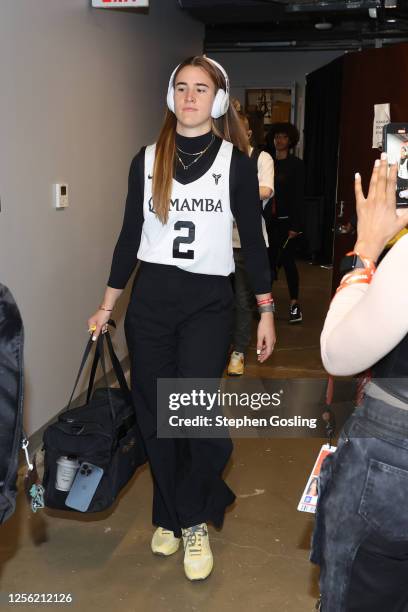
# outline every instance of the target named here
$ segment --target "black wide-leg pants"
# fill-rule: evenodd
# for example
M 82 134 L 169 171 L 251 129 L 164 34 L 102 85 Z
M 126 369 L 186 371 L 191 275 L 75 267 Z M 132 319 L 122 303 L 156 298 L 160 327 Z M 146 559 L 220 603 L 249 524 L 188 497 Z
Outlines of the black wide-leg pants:
M 131 363 L 131 387 L 138 421 L 145 443 L 154 483 L 153 508 L 153 524 L 173 531 L 176 537 L 180 537 L 182 528 L 209 521 L 219 528 L 222 524 L 225 510 L 236 497 L 221 477 L 233 449 L 230 438 L 214 439 L 170 439 L 157 437 L 157 378 L 220 378 L 225 367 L 231 339 L 233 314 L 233 295 L 229 277 L 190 273 L 176 267 L 142 262 L 133 287 L 125 322 L 125 329 Z

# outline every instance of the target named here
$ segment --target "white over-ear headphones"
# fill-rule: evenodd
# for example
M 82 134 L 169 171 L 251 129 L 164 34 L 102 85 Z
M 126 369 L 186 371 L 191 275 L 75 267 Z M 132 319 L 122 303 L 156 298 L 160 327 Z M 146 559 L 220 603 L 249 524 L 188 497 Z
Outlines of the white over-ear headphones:
M 229 105 L 229 81 L 228 76 L 224 68 L 216 61 L 205 56 L 205 59 L 215 65 L 221 72 L 225 78 L 226 86 L 226 90 L 219 88 L 213 102 L 211 113 L 211 117 L 215 119 L 220 117 L 227 112 Z M 179 66 L 179 64 L 173 71 L 170 77 L 167 96 L 167 105 L 170 111 L 175 112 L 174 101 L 174 78 Z

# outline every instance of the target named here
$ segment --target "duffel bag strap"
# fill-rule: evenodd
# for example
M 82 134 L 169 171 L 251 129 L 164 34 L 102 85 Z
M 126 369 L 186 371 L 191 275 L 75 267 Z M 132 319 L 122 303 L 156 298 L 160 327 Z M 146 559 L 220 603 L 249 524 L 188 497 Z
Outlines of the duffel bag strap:
M 70 398 L 66 410 L 70 408 L 76 388 L 90 353 L 95 344 L 95 352 L 88 389 L 87 400 L 88 404 L 92 390 L 97 367 L 99 360 L 101 361 L 102 369 L 108 396 L 108 400 L 112 419 L 112 425 L 115 421 L 115 415 L 107 377 L 104 349 L 104 344 L 103 335 L 109 336 L 109 332 L 105 334 L 100 334 L 96 342 L 90 337 L 86 346 Z M 130 392 L 119 361 L 114 351 L 110 337 L 109 337 L 108 346 L 113 367 L 119 383 L 127 401 L 130 397 Z M 108 323 L 115 326 L 114 320 L 110 320 Z
M 123 393 L 128 401 L 131 402 L 131 395 L 124 373 L 120 362 L 114 350 L 111 337 L 108 331 L 106 334 L 106 341 L 108 348 L 109 353 L 113 368 L 115 372 L 118 382 Z
M 96 342 L 95 354 L 91 370 L 88 388 L 86 403 L 88 404 L 90 400 L 94 384 L 96 373 L 100 358 L 99 348 L 99 344 Z M 113 319 L 109 319 L 108 324 L 116 328 L 116 324 Z
M 122 367 L 113 347 L 111 338 L 109 331 L 102 335 L 105 336 L 111 362 L 118 382 L 125 399 L 127 402 L 131 403 L 131 396 Z M 89 403 L 92 393 L 96 372 L 100 357 L 99 344 L 97 344 L 95 356 L 92 366 L 87 395 L 87 403 Z M 108 324 L 116 326 L 113 320 L 109 320 Z
M 110 410 L 112 421 L 112 428 L 115 424 L 115 413 L 113 408 L 113 404 L 109 386 L 108 381 L 106 369 L 104 347 L 103 336 L 104 335 L 100 334 L 97 340 L 97 348 L 99 352 L 102 369 L 105 382 Z
M 94 360 L 97 365 L 99 358 L 101 361 L 102 368 L 106 387 L 108 390 L 108 399 L 112 420 L 112 424 L 114 424 L 115 418 L 115 414 L 113 409 L 112 398 L 109 389 L 104 354 L 103 336 L 100 334 L 96 343 L 90 337 L 86 346 L 75 382 L 66 410 L 70 408 L 75 391 L 89 355 L 94 345 L 96 345 Z
M 70 408 L 75 391 L 89 355 L 95 343 L 90 337 L 89 339 L 84 352 L 79 369 L 74 385 L 69 401 L 67 405 L 66 410 Z M 96 359 L 96 353 L 95 356 Z

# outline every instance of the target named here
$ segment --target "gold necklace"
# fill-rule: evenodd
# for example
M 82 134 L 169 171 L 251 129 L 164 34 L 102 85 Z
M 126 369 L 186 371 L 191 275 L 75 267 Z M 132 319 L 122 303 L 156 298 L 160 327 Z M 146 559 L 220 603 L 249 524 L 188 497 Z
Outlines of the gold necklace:
M 192 156 L 196 156 L 202 154 L 205 150 L 205 149 L 196 153 L 190 153 L 183 151 L 180 147 L 176 146 L 177 150 L 181 153 L 185 155 Z
M 188 164 L 184 164 L 177 151 L 177 148 L 181 153 L 185 153 L 182 150 L 177 147 L 176 148 L 176 155 L 178 160 L 182 166 L 184 170 L 186 170 L 199 160 L 203 156 L 213 143 L 215 139 L 214 134 L 212 134 L 212 137 L 210 142 L 205 149 L 198 153 L 194 154 L 188 154 L 190 155 L 194 155 L 196 156 L 194 160 L 190 163 Z

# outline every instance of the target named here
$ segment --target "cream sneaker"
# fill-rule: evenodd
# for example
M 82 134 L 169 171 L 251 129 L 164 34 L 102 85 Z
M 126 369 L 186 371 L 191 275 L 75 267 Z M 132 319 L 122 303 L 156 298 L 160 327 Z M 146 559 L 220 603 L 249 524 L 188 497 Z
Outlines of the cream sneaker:
M 169 556 L 175 553 L 178 549 L 180 544 L 181 538 L 176 538 L 173 532 L 165 529 L 159 526 L 154 533 L 152 538 L 151 545 L 152 553 L 163 556 Z
M 209 576 L 213 568 L 213 557 L 210 546 L 209 541 L 208 531 L 206 523 L 202 523 L 182 530 L 183 541 L 185 553 L 184 558 L 184 566 L 185 574 L 188 579 L 193 581 L 198 580 L 203 580 Z
M 229 363 L 227 372 L 229 376 L 240 376 L 244 374 L 244 354 L 240 352 L 233 351 L 231 355 Z

